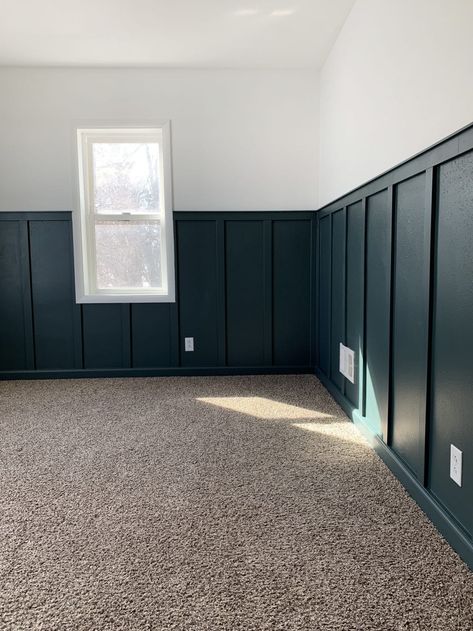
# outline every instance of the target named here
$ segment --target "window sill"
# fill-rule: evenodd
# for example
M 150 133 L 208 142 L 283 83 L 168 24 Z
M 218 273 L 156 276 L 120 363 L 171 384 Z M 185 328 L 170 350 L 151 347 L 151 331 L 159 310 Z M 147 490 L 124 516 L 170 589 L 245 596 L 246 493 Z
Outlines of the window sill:
M 147 294 L 143 295 L 133 294 L 94 294 L 79 296 L 76 297 L 76 304 L 107 304 L 120 303 L 124 304 L 133 303 L 176 303 L 175 295 L 170 293 L 165 294 Z

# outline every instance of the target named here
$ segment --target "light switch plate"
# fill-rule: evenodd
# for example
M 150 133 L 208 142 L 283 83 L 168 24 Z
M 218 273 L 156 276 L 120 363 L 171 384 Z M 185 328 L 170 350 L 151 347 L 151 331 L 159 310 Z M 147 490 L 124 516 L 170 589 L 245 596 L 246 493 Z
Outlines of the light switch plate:
M 190 352 L 194 351 L 194 338 L 192 337 L 186 337 L 185 340 L 185 350 L 186 352 Z
M 450 447 L 450 477 L 458 486 L 462 487 L 462 451 L 458 449 L 455 445 L 451 444 Z

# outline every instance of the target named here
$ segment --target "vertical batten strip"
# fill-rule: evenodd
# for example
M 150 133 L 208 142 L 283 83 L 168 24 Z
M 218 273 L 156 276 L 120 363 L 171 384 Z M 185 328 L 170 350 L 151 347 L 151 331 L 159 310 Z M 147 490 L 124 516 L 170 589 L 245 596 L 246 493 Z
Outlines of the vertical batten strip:
M 311 271 L 310 280 L 310 286 L 315 289 L 310 292 L 310 364 L 313 366 L 317 366 L 319 362 L 318 347 L 318 307 L 319 285 L 319 275 L 318 250 L 317 246 L 318 240 L 318 215 L 314 214 L 311 219 L 310 252 Z
M 217 219 L 215 223 L 216 225 L 216 263 L 217 285 L 217 326 L 218 366 L 227 366 L 226 329 L 226 268 L 225 245 L 225 219 Z
M 22 295 L 23 303 L 24 323 L 25 345 L 25 362 L 27 369 L 32 370 L 36 369 L 34 334 L 33 303 L 32 294 L 31 269 L 31 260 L 29 230 L 29 221 L 20 221 L 19 226 L 21 242 L 27 246 L 21 248 L 20 262 L 21 268 Z
M 343 275 L 342 282 L 342 297 L 343 303 L 342 307 L 343 321 L 342 327 L 343 333 L 343 344 L 346 345 L 347 339 L 347 236 L 348 232 L 347 227 L 347 219 L 348 215 L 347 206 L 345 206 L 342 211 L 344 219 L 344 227 L 343 250 L 342 275 Z M 342 392 L 344 396 L 346 393 L 346 379 L 344 376 L 342 383 Z
M 26 222 L 27 226 L 27 254 L 28 266 L 27 270 L 28 272 L 25 278 L 27 279 L 28 299 L 32 308 L 29 309 L 29 316 L 31 319 L 31 324 L 29 328 L 31 336 L 31 344 L 29 352 L 28 351 L 29 360 L 32 364 L 33 371 L 37 369 L 36 355 L 36 346 L 34 318 L 34 305 L 32 285 L 32 273 L 31 262 L 32 258 L 31 253 L 31 220 Z
M 383 441 L 389 445 L 391 423 L 392 379 L 392 332 L 394 320 L 393 315 L 394 302 L 393 297 L 393 275 L 395 272 L 395 262 L 393 258 L 395 247 L 395 222 L 395 187 L 392 185 L 387 188 L 388 204 L 387 212 L 390 219 L 390 240 L 389 238 L 390 251 L 388 259 L 390 267 L 387 277 L 389 280 L 389 308 L 388 337 L 388 356 L 387 360 L 388 372 L 388 390 L 387 395 L 388 397 L 386 415 L 381 418 L 382 432 Z
M 328 338 L 329 336 L 328 350 L 329 348 L 328 361 L 328 377 L 331 378 L 332 370 L 332 294 L 333 272 L 332 274 L 333 266 L 333 213 L 331 213 L 329 219 L 330 250 L 329 281 L 328 285 L 329 289 L 328 303 L 329 317 Z
M 388 412 L 386 433 L 382 432 L 384 441 L 387 445 L 392 446 L 393 400 L 393 386 L 394 364 L 394 339 L 395 317 L 396 283 L 397 234 L 397 217 L 396 190 L 396 186 L 390 186 L 388 190 L 391 216 L 391 246 L 390 269 L 390 299 L 389 322 L 389 360 L 388 358 L 389 372 L 388 403 Z
M 368 242 L 367 238 L 368 212 L 367 198 L 363 196 L 362 203 L 362 209 L 364 222 L 363 239 L 363 316 L 362 339 L 361 344 L 363 359 L 363 363 L 362 370 L 359 370 L 361 381 L 360 387 L 361 395 L 359 403 L 359 407 L 362 417 L 366 417 L 366 389 L 367 367 L 366 354 L 367 350 L 366 339 L 367 290 L 367 260 Z
M 264 257 L 263 255 L 264 275 L 264 364 L 270 367 L 273 363 L 273 221 L 270 219 L 263 222 L 263 241 Z
M 425 268 L 427 295 L 427 303 L 429 307 L 429 313 L 427 333 L 427 351 L 426 390 L 425 408 L 422 415 L 424 422 L 423 432 L 424 440 L 422 457 L 423 463 L 421 481 L 425 488 L 429 483 L 430 424 L 431 418 L 433 378 L 434 325 L 435 317 L 436 291 L 437 236 L 438 223 L 437 180 L 437 168 L 426 169 L 426 187 L 425 196 L 426 210 L 424 230 L 425 240 L 429 245 L 428 255 Z
M 170 365 L 177 368 L 180 364 L 180 340 L 179 317 L 179 272 L 178 249 L 178 222 L 174 217 L 174 257 L 175 281 L 176 291 L 175 302 L 169 305 L 170 333 L 170 342 L 169 346 L 170 352 Z

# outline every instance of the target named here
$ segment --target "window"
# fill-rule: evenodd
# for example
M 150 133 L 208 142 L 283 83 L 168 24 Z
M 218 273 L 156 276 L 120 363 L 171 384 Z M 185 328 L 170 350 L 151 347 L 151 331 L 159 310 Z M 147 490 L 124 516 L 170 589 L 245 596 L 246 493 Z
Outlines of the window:
M 154 128 L 77 129 L 79 200 L 74 216 L 74 240 L 77 301 L 82 303 L 95 302 L 173 302 L 175 298 L 172 212 L 171 207 L 171 183 L 169 122 Z

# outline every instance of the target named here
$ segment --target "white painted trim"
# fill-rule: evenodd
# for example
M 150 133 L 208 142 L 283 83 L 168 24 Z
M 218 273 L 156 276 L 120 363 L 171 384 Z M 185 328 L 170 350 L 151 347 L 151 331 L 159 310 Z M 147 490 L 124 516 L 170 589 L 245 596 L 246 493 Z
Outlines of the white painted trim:
M 175 302 L 175 285 L 172 182 L 170 121 L 158 121 L 139 124 L 110 122 L 105 124 L 101 122 L 94 124 L 89 121 L 83 124 L 76 123 L 73 128 L 74 166 L 74 179 L 76 183 L 75 207 L 72 214 L 76 289 L 76 303 Z M 123 141 L 125 135 L 127 141 L 153 141 L 158 143 L 160 152 L 159 162 L 162 199 L 160 209 L 155 213 L 145 213 L 125 215 L 115 214 L 102 214 L 101 219 L 140 220 L 159 221 L 161 228 L 161 265 L 163 285 L 160 289 L 121 289 L 99 290 L 95 287 L 95 237 L 94 227 L 98 214 L 92 212 L 90 185 L 93 181 L 91 146 L 93 141 L 114 142 Z

